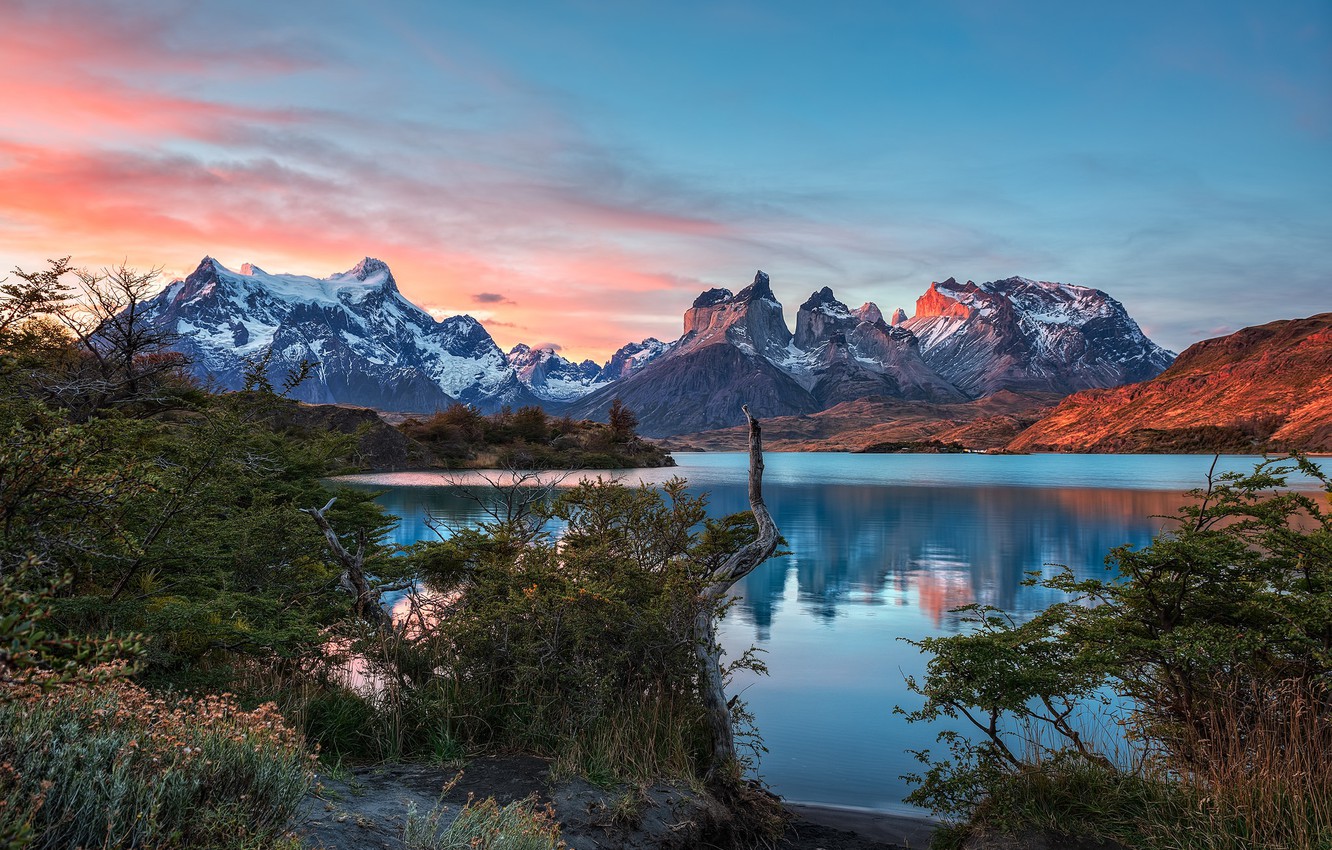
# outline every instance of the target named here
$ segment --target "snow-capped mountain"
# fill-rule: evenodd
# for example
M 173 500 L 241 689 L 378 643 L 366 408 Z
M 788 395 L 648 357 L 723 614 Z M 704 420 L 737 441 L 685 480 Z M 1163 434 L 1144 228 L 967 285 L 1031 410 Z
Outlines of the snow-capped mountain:
M 650 337 L 639 343 L 629 343 L 617 350 L 603 367 L 598 376 L 598 382 L 610 382 L 624 378 L 640 370 L 672 348 L 675 343 L 665 343 L 655 338 Z
M 524 344 L 518 344 L 508 352 L 507 361 L 519 380 L 539 401 L 560 403 L 572 401 L 610 382 L 600 379 L 602 366 L 590 360 L 574 363 L 562 357 L 552 347 L 539 347 L 534 349 Z
M 984 284 L 935 283 L 918 301 L 916 317 L 908 319 L 899 307 L 890 325 L 873 302 L 854 309 L 836 299 L 828 286 L 812 294 L 797 312 L 795 333 L 789 330 L 767 275 L 759 271 L 751 285 L 737 293 L 721 288 L 704 291 L 685 313 L 682 336 L 640 370 L 573 403 L 571 415 L 602 419 L 616 396 L 637 412 L 644 434 L 662 436 L 733 426 L 744 421 L 739 407 L 746 402 L 757 417 L 799 415 L 866 397 L 941 403 L 961 402 L 1005 390 L 1066 393 L 1092 386 L 1107 387 L 1154 376 L 1169 365 L 1174 356 L 1148 340 L 1118 302 L 1097 289 L 1016 278 Z
M 1170 365 L 1175 356 L 1148 339 L 1120 303 L 1099 289 L 1015 277 L 981 284 L 960 284 L 954 279 L 934 283 L 917 301 L 915 316 L 897 325 L 917 336 L 924 361 L 972 398 L 987 395 L 1002 389 L 1069 392 L 1098 387 L 1109 387 L 1152 378 Z
M 1174 356 L 1148 340 L 1118 302 L 1097 289 L 1014 278 L 983 284 L 935 283 L 920 297 L 914 318 L 897 309 L 890 325 L 873 302 L 852 310 L 824 286 L 800 306 L 792 334 L 765 272 L 738 293 L 719 288 L 704 291 L 685 312 L 682 337 L 669 343 L 652 338 L 624 346 L 605 364 L 569 362 L 551 346 L 516 345 L 506 356 L 477 319 L 463 315 L 437 321 L 402 296 L 386 263 L 367 257 L 349 271 L 323 278 L 265 272 L 249 263 L 233 272 L 207 256 L 186 279 L 174 282 L 143 306 L 148 322 L 181 335 L 177 347 L 191 358 L 193 372 L 224 389 L 239 388 L 252 359 L 271 350 L 270 379 L 276 384 L 304 359 L 316 363 L 313 375 L 292 394 L 306 402 L 359 404 L 384 410 L 430 413 L 458 400 L 486 411 L 535 404 L 589 418 L 604 418 L 613 398 L 620 397 L 637 413 L 643 433 L 658 436 L 732 426 L 743 421 L 742 403 L 760 417 L 811 413 L 865 397 L 941 403 L 966 401 L 1005 389 L 1064 393 L 1149 379 L 1167 367 Z
M 531 391 L 521 383 L 502 352 L 479 322 L 467 315 L 437 321 L 402 296 L 386 263 L 367 257 L 350 270 L 327 278 L 268 273 L 248 263 L 236 273 L 207 256 L 189 276 L 173 283 L 146 304 L 148 321 L 181 334 L 177 347 L 191 357 L 193 372 L 227 390 L 240 387 L 248 359 L 271 349 L 270 376 L 275 383 L 304 359 L 316 363 L 312 376 L 292 393 L 301 400 L 319 403 L 346 403 L 407 412 L 432 412 L 458 400 L 490 411 L 504 404 L 535 404 Z

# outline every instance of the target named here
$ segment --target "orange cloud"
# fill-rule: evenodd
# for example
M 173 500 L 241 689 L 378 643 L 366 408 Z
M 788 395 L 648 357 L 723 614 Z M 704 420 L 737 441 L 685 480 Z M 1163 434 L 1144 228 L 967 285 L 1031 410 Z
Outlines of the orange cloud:
M 165 278 L 187 274 L 206 253 L 233 267 L 250 260 L 267 269 L 321 275 L 344 270 L 366 254 L 389 262 L 405 296 L 426 308 L 477 308 L 468 293 L 509 293 L 511 300 L 484 303 L 485 320 L 501 345 L 555 339 L 570 353 L 602 359 L 627 341 L 678 335 L 680 312 L 706 283 L 686 271 L 704 265 L 709 256 L 753 249 L 742 228 L 716 212 L 714 197 L 626 167 L 591 141 L 546 103 L 509 105 L 497 125 L 463 122 L 445 127 L 392 111 L 258 105 L 237 93 L 305 73 L 330 74 L 321 45 L 256 34 L 246 40 L 203 37 L 190 10 L 128 10 L 97 3 L 7 3 L 0 47 L 8 68 L 0 87 L 0 271 L 72 253 L 77 264 L 163 267 Z M 529 97 L 516 83 L 507 82 L 488 96 Z M 753 267 L 741 268 L 734 283 L 742 286 Z

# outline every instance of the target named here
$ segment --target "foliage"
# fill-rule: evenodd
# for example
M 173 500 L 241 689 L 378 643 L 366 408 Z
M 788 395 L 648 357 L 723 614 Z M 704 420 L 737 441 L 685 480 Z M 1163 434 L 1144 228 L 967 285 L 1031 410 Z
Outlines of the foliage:
M 51 688 L 68 685 L 92 685 L 128 675 L 134 669 L 125 662 L 135 659 L 143 651 L 136 637 L 112 639 L 57 634 L 50 632 L 52 615 L 50 600 L 64 583 L 58 581 L 36 592 L 18 591 L 14 577 L 0 577 L 0 704 L 13 698 L 19 687 Z
M 561 840 L 559 826 L 550 807 L 539 806 L 535 798 L 530 797 L 500 806 L 492 796 L 478 802 L 470 799 L 458 814 L 444 826 L 449 813 L 442 804 L 422 815 L 409 806 L 403 839 L 408 850 L 563 850 L 568 846 Z
M 285 725 L 273 705 L 244 712 L 229 695 L 193 699 L 163 698 L 123 680 L 87 687 L 27 685 L 15 688 L 0 706 L 0 834 L 8 832 L 19 846 L 50 848 L 114 846 L 128 848 L 256 847 L 277 840 L 313 777 L 299 736 Z
M 565 526 L 559 543 L 520 518 L 506 516 L 482 528 L 461 530 L 442 542 L 419 545 L 409 558 L 431 588 L 420 632 L 399 657 L 407 678 L 419 683 L 414 699 L 432 698 L 447 709 L 451 737 L 467 746 L 513 748 L 560 757 L 562 767 L 588 775 L 642 777 L 696 775 L 706 742 L 698 690 L 698 665 L 693 646 L 693 624 L 701 572 L 752 537 L 754 529 L 735 518 L 722 522 L 705 519 L 705 500 L 684 493 L 684 481 L 675 479 L 659 490 L 595 481 L 571 488 L 542 509 L 542 515 Z M 741 663 L 759 666 L 749 655 Z
M 608 423 L 616 441 L 625 441 L 633 436 L 639 423 L 638 416 L 617 396 L 612 402 L 608 412 Z
M 1153 811 L 1177 811 L 1176 823 L 1194 824 L 1202 811 L 1214 826 L 1267 807 L 1249 836 L 1288 833 L 1303 818 L 1282 801 L 1305 799 L 1316 817 L 1332 818 L 1332 786 L 1326 766 L 1291 775 L 1273 766 L 1299 757 L 1302 748 L 1327 746 L 1332 725 L 1332 520 L 1314 496 L 1285 488 L 1287 476 L 1299 470 L 1332 490 L 1323 472 L 1302 457 L 1260 463 L 1251 474 L 1226 473 L 1211 480 L 1176 517 L 1177 531 L 1162 533 L 1146 548 L 1118 547 L 1106 558 L 1112 579 L 1078 579 L 1067 568 L 1039 584 L 1068 593 L 1069 599 L 1020 624 L 992 609 L 969 606 L 972 632 L 915 643 L 931 654 L 926 679 L 907 683 L 926 700 L 908 719 L 963 718 L 980 734 L 978 742 L 953 732 L 941 735 L 953 758 L 918 754 L 928 767 L 909 799 L 957 818 L 994 821 L 1040 782 L 1057 784 L 1095 773 L 1118 787 L 1133 785 L 1119 772 L 1131 768 L 1152 786 L 1146 795 L 1177 802 L 1173 809 L 1161 802 Z M 1100 697 L 1110 688 L 1128 705 L 1121 723 L 1137 749 L 1134 765 L 1115 759 L 1074 723 L 1081 706 Z M 1174 828 L 1157 824 L 1153 834 Z
M 468 405 L 457 403 L 425 420 L 410 418 L 400 426 L 406 435 L 423 444 L 431 451 L 437 464 L 445 468 L 500 467 L 531 469 L 619 468 L 670 466 L 673 462 L 668 453 L 638 437 L 634 431 L 638 419 L 625 407 L 608 424 L 552 417 L 539 407 L 527 406 L 514 411 L 507 408 L 487 417 Z

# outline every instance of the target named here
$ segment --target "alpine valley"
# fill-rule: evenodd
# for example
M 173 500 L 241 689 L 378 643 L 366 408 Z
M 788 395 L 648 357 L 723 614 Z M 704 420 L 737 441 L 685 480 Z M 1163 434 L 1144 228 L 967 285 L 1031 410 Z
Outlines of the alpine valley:
M 292 393 L 302 401 L 365 406 L 388 412 L 430 413 L 460 401 L 486 412 L 532 404 L 579 418 L 603 419 L 617 397 L 637 413 L 642 434 L 659 437 L 705 432 L 743 422 L 742 403 L 760 417 L 808 417 L 832 411 L 888 405 L 922 412 L 972 410 L 975 416 L 1043 409 L 1070 393 L 1149 380 L 1169 367 L 1175 356 L 1149 340 L 1119 302 L 1098 289 L 1015 278 L 979 284 L 951 279 L 929 285 L 910 318 L 900 307 L 889 321 L 873 302 L 852 309 L 825 286 L 799 306 L 792 333 L 764 272 L 737 293 L 717 288 L 701 293 L 686 312 L 678 340 L 628 343 L 604 364 L 568 361 L 551 347 L 516 346 L 506 354 L 477 320 L 464 314 L 439 321 L 403 297 L 387 264 L 367 257 L 350 270 L 324 278 L 268 273 L 248 263 L 233 272 L 207 256 L 189 276 L 172 283 L 145 305 L 144 316 L 154 327 L 180 335 L 175 346 L 189 357 L 195 375 L 225 390 L 241 387 L 247 369 L 263 355 L 275 384 L 303 359 L 315 364 L 310 377 Z

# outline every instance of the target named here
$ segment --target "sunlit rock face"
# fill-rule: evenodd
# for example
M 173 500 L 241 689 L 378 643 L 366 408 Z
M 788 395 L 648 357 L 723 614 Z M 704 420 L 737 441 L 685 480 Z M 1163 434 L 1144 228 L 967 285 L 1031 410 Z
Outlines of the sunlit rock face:
M 811 295 L 799 310 L 793 344 L 803 351 L 806 380 L 815 396 L 825 406 L 866 397 L 884 397 L 945 402 L 964 401 L 965 396 L 924 362 L 914 334 L 885 324 L 877 306 L 870 302 L 854 311 L 834 297 L 832 289 L 825 287 Z
M 1264 450 L 1332 452 L 1332 312 L 1299 319 L 1276 321 L 1194 344 L 1184 351 L 1168 369 L 1151 380 L 1119 387 L 1079 392 L 1063 400 L 1053 411 L 1017 436 L 1011 447 L 1016 450 L 1136 452 L 1182 450 L 1250 453 Z
M 1118 302 L 1096 289 L 1014 278 L 987 284 L 936 282 L 917 301 L 917 315 L 909 319 L 899 307 L 889 324 L 872 301 L 854 309 L 837 299 L 830 286 L 812 293 L 796 312 L 794 334 L 789 331 L 767 274 L 757 273 L 752 284 L 738 293 L 719 287 L 702 292 L 685 313 L 682 337 L 632 376 L 586 396 L 571 407 L 573 414 L 602 418 L 617 395 L 639 412 L 645 433 L 661 436 L 737 425 L 744 421 L 740 406 L 745 401 L 780 415 L 803 414 L 861 398 L 956 403 L 1006 390 L 1066 393 L 1090 386 L 1113 386 L 1159 373 L 1173 357 L 1146 338 Z
M 1148 339 L 1120 303 L 1101 290 L 1059 283 L 1041 282 L 1016 277 L 993 282 L 960 284 L 954 279 L 933 283 L 917 301 L 917 315 L 899 325 L 917 336 L 924 361 L 968 396 L 979 397 L 1002 390 L 1070 392 L 1095 387 L 1109 387 L 1152 378 L 1169 366 L 1175 356 Z
M 792 337 L 784 319 L 782 306 L 773 293 L 768 275 L 760 270 L 750 285 L 733 295 L 726 289 L 712 289 L 700 295 L 685 313 L 682 337 L 676 345 L 681 349 L 694 349 L 721 343 L 734 345 L 751 353 L 778 358 L 783 356 Z

